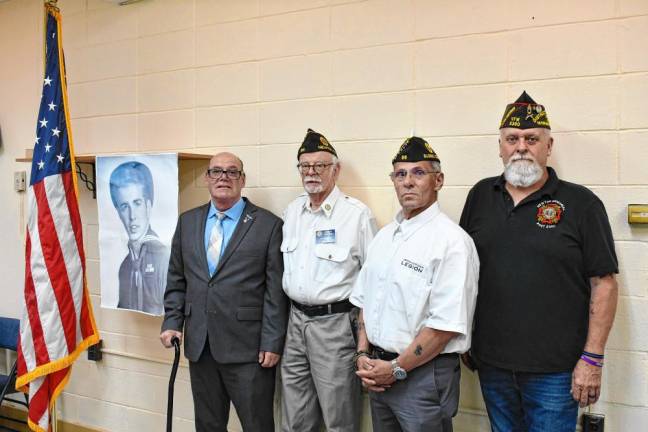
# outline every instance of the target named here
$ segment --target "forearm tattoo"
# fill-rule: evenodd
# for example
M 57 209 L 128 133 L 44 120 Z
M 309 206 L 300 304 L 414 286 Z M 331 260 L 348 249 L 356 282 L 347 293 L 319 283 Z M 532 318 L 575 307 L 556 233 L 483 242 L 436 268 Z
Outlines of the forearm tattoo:
M 414 354 L 417 356 L 421 356 L 423 349 L 421 345 L 420 344 L 415 347 Z

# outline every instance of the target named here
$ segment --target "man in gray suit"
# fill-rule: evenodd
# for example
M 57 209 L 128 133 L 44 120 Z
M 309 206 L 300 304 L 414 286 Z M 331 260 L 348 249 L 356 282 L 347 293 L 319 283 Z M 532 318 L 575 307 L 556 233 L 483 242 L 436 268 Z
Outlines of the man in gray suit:
M 160 338 L 164 346 L 170 347 L 173 336 L 181 338 L 184 324 L 184 347 L 189 366 L 197 431 L 227 432 L 230 400 L 234 405 L 245 432 L 274 431 L 273 400 L 276 366 L 283 348 L 287 322 L 288 302 L 282 288 L 283 262 L 280 247 L 282 240 L 282 221 L 270 212 L 254 205 L 247 198 L 241 198 L 241 189 L 246 185 L 242 160 L 230 153 L 219 153 L 212 158 L 205 176 L 211 198 L 210 203 L 183 213 L 179 218 L 173 241 L 164 303 L 165 313 Z

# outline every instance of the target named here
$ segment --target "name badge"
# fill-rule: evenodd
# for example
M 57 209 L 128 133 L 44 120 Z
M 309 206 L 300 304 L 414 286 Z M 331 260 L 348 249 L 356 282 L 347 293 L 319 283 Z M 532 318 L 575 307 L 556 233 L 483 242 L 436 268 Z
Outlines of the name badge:
M 148 263 L 145 269 L 145 273 L 152 273 L 156 270 L 155 269 L 151 263 Z
M 322 230 L 316 231 L 316 244 L 322 244 L 335 243 L 336 241 L 336 234 L 335 229 L 330 229 L 328 230 Z

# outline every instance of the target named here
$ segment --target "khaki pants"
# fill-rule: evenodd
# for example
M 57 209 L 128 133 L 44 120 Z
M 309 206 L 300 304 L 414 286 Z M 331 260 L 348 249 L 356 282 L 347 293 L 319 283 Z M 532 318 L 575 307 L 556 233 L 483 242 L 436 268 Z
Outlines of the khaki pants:
M 355 373 L 353 358 L 356 348 L 351 325 L 352 312 L 326 315 L 311 318 L 292 306 L 288 326 L 285 346 L 281 364 L 282 408 L 282 432 L 319 432 L 322 421 L 329 432 L 358 432 L 362 415 L 361 394 L 361 384 Z

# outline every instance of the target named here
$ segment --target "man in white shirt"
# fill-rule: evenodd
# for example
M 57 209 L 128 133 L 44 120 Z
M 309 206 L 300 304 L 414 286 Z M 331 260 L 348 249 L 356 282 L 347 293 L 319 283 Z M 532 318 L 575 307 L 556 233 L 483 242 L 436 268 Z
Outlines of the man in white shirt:
M 402 209 L 391 223 L 379 231 L 369 249 L 367 259 L 356 282 L 350 301 L 362 309 L 359 317 L 358 346 L 355 363 L 363 385 L 370 391 L 373 431 L 444 431 L 452 431 L 452 419 L 458 408 L 460 372 L 459 354 L 469 350 L 473 315 L 476 302 L 479 262 L 473 241 L 461 228 L 440 211 L 437 198 L 444 181 L 439 159 L 427 142 L 419 137 L 410 137 L 401 147 L 393 160 L 392 180 Z
M 329 432 L 350 432 L 358 430 L 361 417 L 361 389 L 353 365 L 356 343 L 354 335 L 358 311 L 348 299 L 357 276 L 365 260 L 368 246 L 376 231 L 376 223 L 371 211 L 361 202 L 342 193 L 335 184 L 341 170 L 336 151 L 324 136 L 309 129 L 298 152 L 298 169 L 306 192 L 290 203 L 284 213 L 283 240 L 281 247 L 284 260 L 283 287 L 292 303 L 281 369 L 282 385 L 282 431 L 319 432 L 322 422 Z

